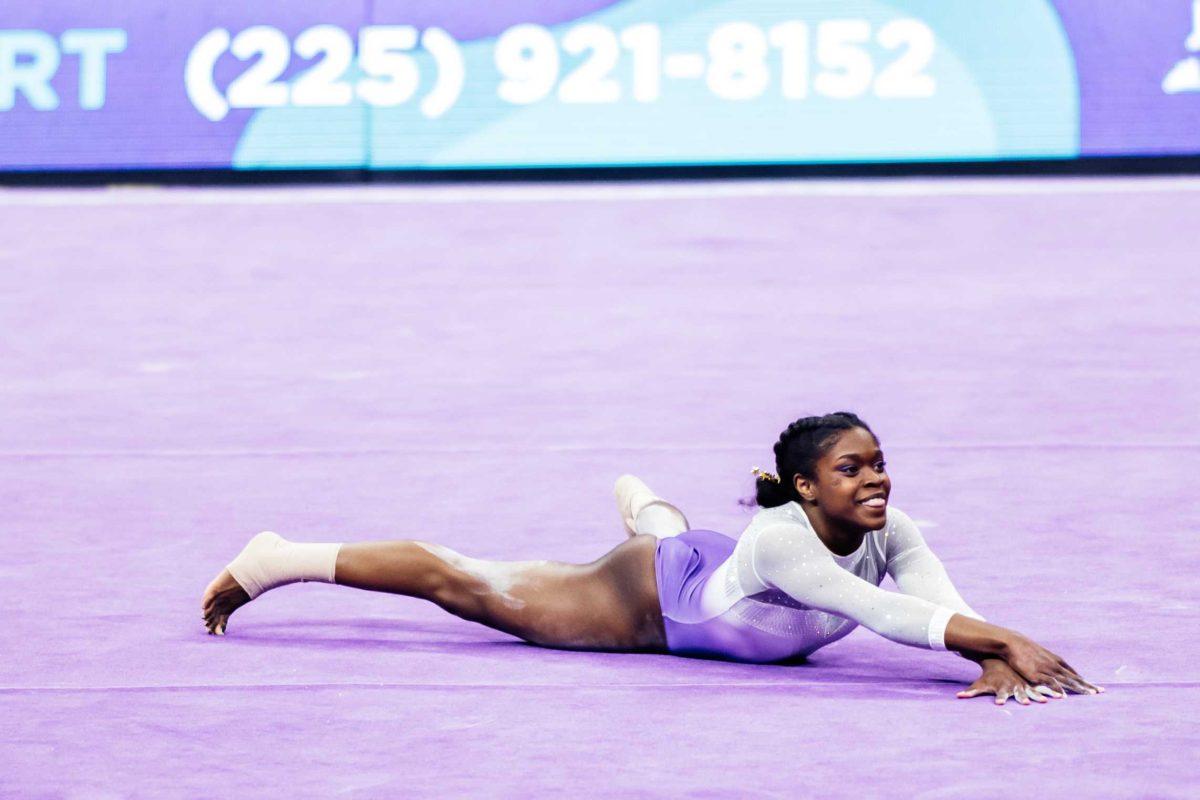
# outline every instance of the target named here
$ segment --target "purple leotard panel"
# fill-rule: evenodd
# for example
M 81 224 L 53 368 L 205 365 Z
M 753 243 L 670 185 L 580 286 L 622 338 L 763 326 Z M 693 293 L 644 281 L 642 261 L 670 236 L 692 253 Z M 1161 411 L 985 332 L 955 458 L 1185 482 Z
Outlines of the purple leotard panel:
M 731 658 L 741 660 L 758 660 L 747 648 L 746 634 L 719 618 L 705 619 L 699 605 L 702 589 L 706 580 L 734 551 L 736 540 L 717 532 L 706 530 L 690 530 L 678 535 L 661 539 L 656 548 L 655 567 L 668 651 L 675 654 Z

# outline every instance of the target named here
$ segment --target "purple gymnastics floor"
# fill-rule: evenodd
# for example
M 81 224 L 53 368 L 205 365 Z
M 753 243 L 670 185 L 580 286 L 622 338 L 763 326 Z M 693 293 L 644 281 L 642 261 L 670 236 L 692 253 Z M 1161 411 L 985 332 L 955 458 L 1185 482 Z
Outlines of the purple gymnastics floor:
M 546 797 L 1195 797 L 1200 776 L 1200 540 L 1200 291 L 1197 280 L 1200 180 L 1003 180 L 375 188 L 0 190 L 0 605 L 5 615 L 0 681 L 0 796 L 7 798 Z M 693 525 L 739 534 L 750 514 L 738 505 L 782 426 L 798 415 L 854 409 L 880 433 L 894 479 L 893 502 L 918 520 L 966 599 L 986 617 L 1040 640 L 1109 692 L 1029 708 L 953 697 L 978 671 L 951 654 L 906 649 L 861 629 L 801 664 L 760 666 L 640 654 L 594 654 L 534 648 L 411 599 L 312 584 L 282 588 L 240 611 L 223 639 L 205 635 L 198 608 L 202 588 L 254 532 L 269 528 L 301 541 L 425 538 L 481 558 L 591 561 L 624 538 L 610 493 L 615 476 L 631 471 L 687 510 Z

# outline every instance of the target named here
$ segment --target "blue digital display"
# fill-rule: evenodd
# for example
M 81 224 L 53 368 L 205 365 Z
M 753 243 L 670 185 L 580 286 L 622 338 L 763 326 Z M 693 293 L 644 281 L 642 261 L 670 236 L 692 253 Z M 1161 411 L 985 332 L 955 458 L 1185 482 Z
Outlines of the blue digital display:
M 1083 155 L 1200 153 L 1200 0 L 1180 0 L 1134 9 L 1075 0 L 1018 0 L 980 5 L 923 0 L 788 3 L 771 0 L 672 2 L 665 0 L 563 0 L 548 10 L 541 3 L 357 3 L 310 0 L 281 7 L 258 0 L 233 7 L 211 2 L 167 8 L 141 0 L 111 12 L 78 2 L 50 1 L 0 12 L 0 170 L 150 167 L 456 169 L 595 165 L 676 165 L 1070 158 Z

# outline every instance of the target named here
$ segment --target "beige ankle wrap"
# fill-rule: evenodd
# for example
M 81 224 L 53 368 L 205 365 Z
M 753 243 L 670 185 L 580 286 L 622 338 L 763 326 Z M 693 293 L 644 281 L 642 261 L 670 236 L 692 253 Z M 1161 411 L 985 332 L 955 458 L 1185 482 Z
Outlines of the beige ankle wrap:
M 292 543 L 273 532 L 265 531 L 254 536 L 241 552 L 226 568 L 252 600 L 268 590 L 287 584 L 305 581 L 333 583 L 337 555 L 341 543 Z

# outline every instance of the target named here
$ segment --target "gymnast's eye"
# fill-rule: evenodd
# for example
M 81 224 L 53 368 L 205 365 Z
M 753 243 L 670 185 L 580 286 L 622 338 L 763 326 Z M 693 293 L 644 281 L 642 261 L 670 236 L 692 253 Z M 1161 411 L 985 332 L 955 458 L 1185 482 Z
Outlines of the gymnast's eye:
M 880 460 L 875 466 L 876 472 L 884 472 L 886 467 L 886 461 Z

